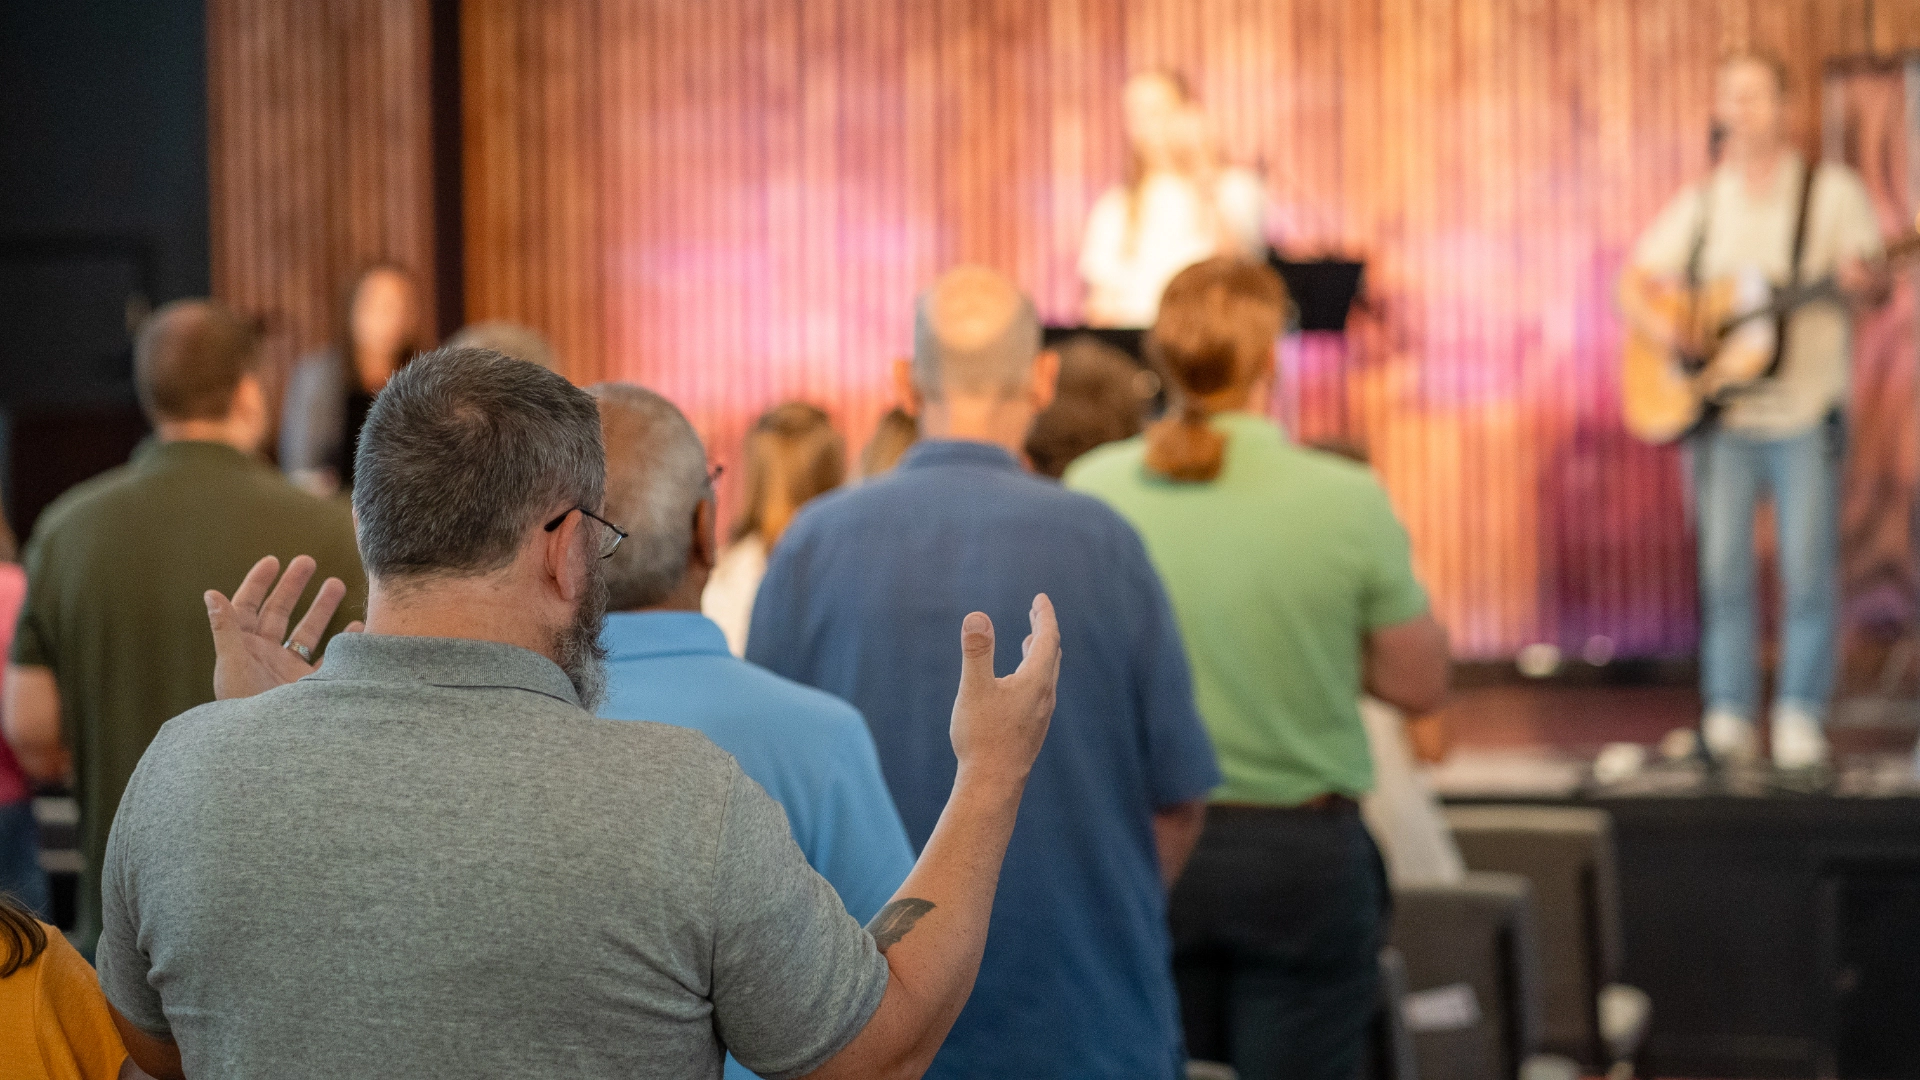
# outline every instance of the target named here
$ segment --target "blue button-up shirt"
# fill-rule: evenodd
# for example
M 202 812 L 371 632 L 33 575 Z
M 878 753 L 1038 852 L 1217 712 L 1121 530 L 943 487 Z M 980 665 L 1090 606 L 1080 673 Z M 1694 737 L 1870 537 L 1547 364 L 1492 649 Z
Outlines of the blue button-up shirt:
M 720 627 L 697 612 L 610 613 L 601 638 L 608 651 L 608 695 L 599 715 L 614 719 L 648 720 L 697 729 L 738 761 L 740 768 L 784 807 L 795 839 L 810 864 L 833 885 L 854 918 L 865 924 L 889 900 L 911 870 L 914 858 L 899 816 L 884 783 L 871 736 L 858 711 L 834 696 L 790 681 L 731 655 Z
M 981 443 L 931 440 L 914 446 L 892 473 L 810 502 L 782 537 L 757 597 L 747 656 L 781 674 L 843 697 L 859 708 L 872 728 L 888 783 L 916 848 L 925 844 L 950 793 L 956 770 L 948 726 L 961 668 L 960 625 L 968 611 L 983 610 L 995 621 L 997 670 L 1003 675 L 1018 665 L 1032 597 L 1047 592 L 1058 611 L 1064 651 L 1050 734 L 1030 777 L 999 883 L 983 964 L 975 989 L 928 1076 L 1175 1076 L 1183 1055 L 1153 824 L 1155 810 L 1202 797 L 1220 780 L 1214 753 L 1194 706 L 1185 654 L 1167 598 L 1135 531 L 1105 504 L 1025 473 L 1005 449 Z

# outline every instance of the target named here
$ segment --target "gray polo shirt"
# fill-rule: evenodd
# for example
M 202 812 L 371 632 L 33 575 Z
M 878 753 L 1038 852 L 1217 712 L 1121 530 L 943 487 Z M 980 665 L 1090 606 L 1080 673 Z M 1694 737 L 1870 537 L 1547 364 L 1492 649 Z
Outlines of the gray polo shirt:
M 766 1077 L 794 1077 L 820 1066 L 864 1027 L 886 989 L 886 962 L 828 884 L 808 867 L 777 804 L 702 735 L 679 727 L 596 719 L 581 710 L 567 677 L 547 659 L 511 646 L 467 640 L 343 634 L 314 676 L 250 699 L 206 704 L 167 722 L 144 755 L 122 799 L 105 855 L 99 973 L 109 1001 L 138 1028 L 178 1041 L 188 1076 L 720 1076 L 723 1046 Z

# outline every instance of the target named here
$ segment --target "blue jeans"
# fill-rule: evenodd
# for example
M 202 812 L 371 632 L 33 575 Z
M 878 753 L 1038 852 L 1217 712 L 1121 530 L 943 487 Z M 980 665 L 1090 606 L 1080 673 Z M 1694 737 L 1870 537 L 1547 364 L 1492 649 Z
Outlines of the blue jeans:
M 38 829 L 32 814 L 32 800 L 28 799 L 0 806 L 0 892 L 8 893 L 43 920 L 51 918 L 48 880 L 39 863 Z
M 1760 687 L 1754 521 L 1762 494 L 1771 494 L 1777 526 L 1777 544 L 1783 594 L 1782 645 L 1776 696 L 1781 705 L 1797 706 L 1816 718 L 1824 715 L 1835 677 L 1838 624 L 1839 496 L 1845 432 L 1838 416 L 1801 435 L 1778 439 L 1758 438 L 1716 428 L 1696 437 L 1689 448 L 1698 510 L 1701 591 L 1703 600 L 1702 693 L 1708 707 L 1755 720 L 1759 711 Z

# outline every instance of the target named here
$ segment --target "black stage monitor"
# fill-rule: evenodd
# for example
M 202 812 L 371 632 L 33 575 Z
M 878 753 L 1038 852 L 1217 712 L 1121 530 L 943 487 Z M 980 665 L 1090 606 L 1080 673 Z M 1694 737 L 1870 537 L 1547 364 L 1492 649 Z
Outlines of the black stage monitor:
M 1302 261 L 1290 261 L 1276 251 L 1269 250 L 1268 261 L 1284 281 L 1296 308 L 1297 322 L 1295 329 L 1302 331 L 1344 331 L 1352 304 L 1361 287 L 1365 263 L 1331 258 Z
M 1068 339 L 1081 335 L 1089 335 L 1126 354 L 1144 367 L 1148 364 L 1144 351 L 1145 330 L 1136 328 L 1091 327 L 1068 325 L 1050 325 L 1043 328 L 1043 345 L 1049 348 L 1056 347 Z

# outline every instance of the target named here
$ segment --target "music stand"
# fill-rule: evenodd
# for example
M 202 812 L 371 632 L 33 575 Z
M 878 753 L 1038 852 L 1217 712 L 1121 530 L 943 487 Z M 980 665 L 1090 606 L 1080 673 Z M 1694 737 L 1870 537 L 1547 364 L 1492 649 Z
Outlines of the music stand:
M 1362 284 L 1365 263 L 1334 258 L 1295 261 L 1284 258 L 1278 251 L 1269 249 L 1268 264 L 1283 278 L 1296 310 L 1296 325 L 1292 328 L 1299 331 L 1345 331 L 1350 310 Z
M 1142 367 L 1150 367 L 1144 352 L 1145 329 L 1135 328 L 1092 327 L 1077 325 L 1048 325 L 1043 328 L 1043 347 L 1052 348 L 1073 337 L 1081 335 L 1089 335 L 1127 355 Z

